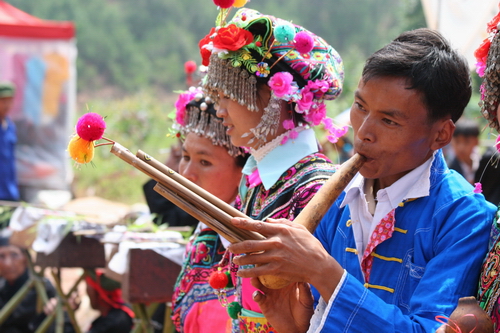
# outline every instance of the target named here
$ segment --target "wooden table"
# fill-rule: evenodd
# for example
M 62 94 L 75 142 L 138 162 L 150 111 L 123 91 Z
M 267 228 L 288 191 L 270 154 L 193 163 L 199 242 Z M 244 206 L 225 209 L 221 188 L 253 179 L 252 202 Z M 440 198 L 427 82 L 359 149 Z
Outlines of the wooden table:
M 99 240 L 83 236 L 76 236 L 69 232 L 54 251 L 48 255 L 41 253 L 37 253 L 36 260 L 36 265 L 43 267 L 71 268 L 78 267 L 88 269 L 102 268 L 106 267 L 106 261 L 105 257 L 104 246 Z
M 150 249 L 135 249 L 133 248 L 129 250 L 127 269 L 122 281 L 122 288 L 124 299 L 131 303 L 171 302 L 173 293 L 173 287 L 180 272 L 181 268 L 178 264 Z
M 157 307 L 161 303 L 167 303 L 163 325 L 163 332 L 172 332 L 171 311 L 170 303 L 172 298 L 174 285 L 181 269 L 181 266 L 151 249 L 145 249 L 133 248 L 129 250 L 127 262 L 127 269 L 122 279 L 122 292 L 125 300 L 133 304 L 135 313 L 140 320 L 141 325 L 137 325 L 133 332 L 151 332 L 152 328 L 150 324 L 150 319 Z
M 89 269 L 102 268 L 106 267 L 106 262 L 104 249 L 104 245 L 97 239 L 81 236 L 76 236 L 70 232 L 64 238 L 55 250 L 51 253 L 47 255 L 43 253 L 37 253 L 35 264 L 43 269 L 41 271 L 43 275 L 44 269 L 48 267 L 52 268 L 52 275 L 57 293 L 63 304 L 58 306 L 58 310 L 54 314 L 63 312 L 63 305 L 68 305 L 68 299 L 72 292 L 76 290 L 79 284 L 83 279 L 83 275 L 75 282 L 68 293 L 64 293 L 61 284 L 60 268 L 78 268 Z M 66 309 L 76 332 L 80 333 L 81 331 L 76 321 L 74 312 L 69 305 Z M 63 318 L 60 314 L 58 318 Z

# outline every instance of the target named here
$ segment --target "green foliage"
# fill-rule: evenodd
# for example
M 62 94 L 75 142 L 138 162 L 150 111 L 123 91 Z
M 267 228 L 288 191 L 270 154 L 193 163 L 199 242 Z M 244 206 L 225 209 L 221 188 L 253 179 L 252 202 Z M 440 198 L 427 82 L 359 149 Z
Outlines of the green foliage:
M 161 91 L 171 91 L 184 85 L 185 76 L 183 66 L 186 60 L 201 62 L 197 45 L 198 41 L 205 36 L 214 24 L 218 11 L 211 0 L 117 0 L 113 1 L 93 0 L 78 1 L 74 0 L 9 0 L 11 4 L 34 15 L 44 19 L 75 21 L 77 31 L 78 61 L 78 91 L 96 94 L 110 86 L 119 91 L 129 93 L 149 86 Z M 415 17 L 415 9 L 406 4 L 416 0 L 360 0 L 355 2 L 347 0 L 310 0 L 306 3 L 298 0 L 253 0 L 248 6 L 262 12 L 293 21 L 320 35 L 337 49 L 345 61 L 348 82 L 346 91 L 351 91 L 356 86 L 358 77 L 351 76 L 368 55 L 388 42 L 400 32 L 406 19 Z M 409 8 L 414 11 L 407 17 L 401 13 Z
M 13 5 L 31 14 L 44 19 L 74 21 L 76 26 L 78 54 L 77 64 L 79 100 L 84 102 L 80 105 L 80 115 L 87 111 L 83 105 L 87 104 L 90 110 L 106 116 L 107 128 L 105 135 L 135 152 L 140 149 L 160 160 L 166 160 L 167 148 L 174 140 L 166 138 L 170 125 L 167 114 L 172 110 L 175 96 L 169 92 L 185 88 L 184 61 L 191 60 L 201 63 L 197 42 L 206 35 L 214 24 L 218 11 L 211 0 L 84 0 L 7 0 Z M 252 0 L 247 7 L 294 22 L 321 36 L 336 49 L 343 58 L 345 69 L 345 79 L 343 93 L 334 103 L 328 103 L 328 114 L 333 117 L 349 107 L 366 58 L 403 31 L 425 26 L 425 21 L 420 0 L 310 0 L 306 2 L 298 0 Z M 142 185 L 146 180 L 146 176 L 110 153 L 107 146 L 97 147 L 93 165 L 84 165 L 75 171 L 75 192 L 78 196 L 95 194 L 108 199 L 128 203 L 143 202 Z M 475 75 L 473 82 L 474 95 L 466 111 L 468 116 L 478 119 L 478 101 L 479 79 Z M 118 92 L 119 96 L 128 96 L 113 100 L 102 99 L 107 91 Z M 88 99 L 82 96 L 95 96 Z

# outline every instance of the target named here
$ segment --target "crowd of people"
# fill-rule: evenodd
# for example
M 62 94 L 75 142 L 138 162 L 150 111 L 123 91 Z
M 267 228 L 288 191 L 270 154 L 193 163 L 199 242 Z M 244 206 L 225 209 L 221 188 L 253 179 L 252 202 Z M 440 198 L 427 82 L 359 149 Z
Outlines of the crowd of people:
M 209 69 L 199 86 L 181 93 L 176 104 L 175 127 L 182 141 L 174 144 L 168 165 L 180 174 L 249 217 L 232 219 L 233 229 L 244 229 L 265 236 L 259 240 L 229 241 L 202 222 L 189 220 L 166 200 L 147 201 L 163 223 L 194 226 L 172 299 L 172 321 L 177 332 L 428 332 L 442 331 L 459 324 L 451 321 L 441 327 L 440 317 L 450 318 L 461 297 L 475 296 L 495 331 L 500 333 L 500 281 L 498 265 L 500 246 L 497 206 L 500 202 L 499 171 L 495 169 L 496 146 L 481 155 L 479 151 L 481 129 L 475 121 L 462 116 L 473 92 L 468 64 L 439 32 L 424 28 L 404 32 L 366 59 L 350 111 L 353 151 L 363 157 L 365 163 L 330 207 L 313 233 L 294 221 L 338 168 L 323 152 L 313 127 L 324 127 L 329 141 L 336 142 L 347 132 L 347 127 L 336 126 L 326 113 L 326 103 L 340 96 L 344 78 L 342 59 L 332 46 L 302 26 L 243 7 L 228 21 L 223 7 L 217 25 L 199 43 L 203 64 Z M 119 285 L 98 271 L 87 273 L 87 294 L 102 316 L 94 321 L 89 332 L 130 332 L 134 314 L 122 300 Z M 481 113 L 493 129 L 499 131 L 500 37 L 498 33 L 499 14 L 488 25 L 491 38 L 477 52 L 479 73 L 483 77 Z M 6 155 L 0 155 L 0 200 L 19 200 L 15 187 L 15 169 L 10 165 L 15 139 L 13 126 L 6 115 L 15 87 L 3 82 L 0 86 L 0 139 Z M 25 252 L 0 239 L 0 302 L 6 303 L 29 278 Z M 52 311 L 49 305 L 42 314 L 35 312 L 34 295 L 29 296 L 0 328 L 2 332 L 30 332 Z M 273 276 L 290 282 L 277 290 L 258 277 Z M 52 286 L 45 280 L 49 303 L 58 302 Z M 151 184 L 144 185 L 145 194 L 151 193 Z

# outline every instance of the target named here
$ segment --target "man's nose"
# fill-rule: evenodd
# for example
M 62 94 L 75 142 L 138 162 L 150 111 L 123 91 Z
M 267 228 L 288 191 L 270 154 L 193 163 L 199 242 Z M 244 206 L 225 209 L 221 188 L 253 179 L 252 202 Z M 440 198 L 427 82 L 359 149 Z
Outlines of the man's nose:
M 363 118 L 362 122 L 360 126 L 357 131 L 357 138 L 364 142 L 373 142 L 375 141 L 374 128 L 373 119 L 372 121 L 371 117 L 367 116 L 367 117 Z

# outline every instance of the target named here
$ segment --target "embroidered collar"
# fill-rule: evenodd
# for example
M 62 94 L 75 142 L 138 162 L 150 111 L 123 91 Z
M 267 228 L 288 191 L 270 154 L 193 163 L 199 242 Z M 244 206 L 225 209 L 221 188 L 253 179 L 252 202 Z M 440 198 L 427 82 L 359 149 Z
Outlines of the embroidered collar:
M 246 163 L 242 171 L 244 175 L 251 175 L 256 168 L 258 169 L 260 178 L 265 189 L 268 190 L 276 183 L 283 173 L 302 158 L 318 151 L 318 146 L 313 129 L 309 128 L 304 130 L 299 133 L 297 138 L 293 140 L 289 139 L 284 145 L 279 145 L 281 139 L 277 138 L 257 151 L 253 151 Z M 269 144 L 273 144 L 273 149 L 267 148 Z M 265 155 L 261 151 L 261 149 L 266 149 Z M 278 144 L 274 144 L 276 141 Z
M 392 185 L 377 192 L 377 197 L 384 195 L 388 196 L 392 209 L 397 208 L 399 204 L 408 199 L 413 199 L 428 196 L 430 191 L 431 183 L 431 169 L 441 156 L 441 152 L 439 151 L 434 153 L 432 157 L 422 164 L 398 180 Z M 362 195 L 364 198 L 364 191 L 366 179 L 358 173 L 345 189 L 346 195 L 341 205 L 341 208 L 353 201 L 358 195 Z

